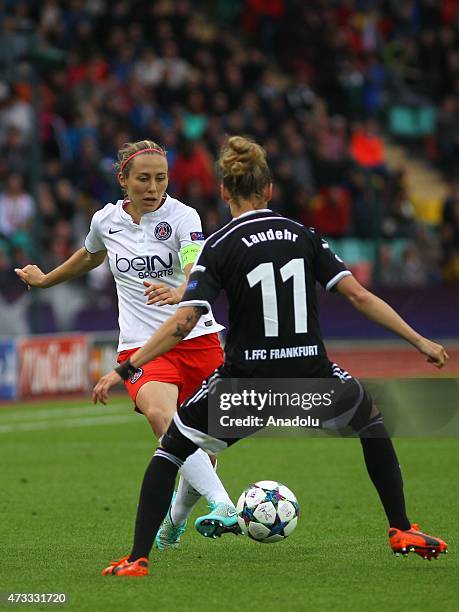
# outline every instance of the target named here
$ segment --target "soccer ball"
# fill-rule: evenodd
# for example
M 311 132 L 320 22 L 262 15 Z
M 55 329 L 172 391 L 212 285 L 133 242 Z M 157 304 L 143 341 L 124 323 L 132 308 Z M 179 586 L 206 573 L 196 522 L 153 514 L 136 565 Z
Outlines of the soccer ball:
M 238 522 L 242 532 L 258 542 L 269 543 L 281 541 L 291 534 L 296 527 L 299 515 L 299 504 L 293 492 L 287 486 L 275 481 L 265 480 L 250 485 L 241 495 L 237 504 Z

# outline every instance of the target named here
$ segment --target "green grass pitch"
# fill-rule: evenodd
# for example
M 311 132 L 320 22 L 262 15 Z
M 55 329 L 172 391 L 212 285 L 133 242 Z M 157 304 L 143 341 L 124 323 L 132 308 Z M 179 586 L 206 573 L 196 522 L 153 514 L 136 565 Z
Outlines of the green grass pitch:
M 277 479 L 290 487 L 299 498 L 302 513 L 296 532 L 284 542 L 266 545 L 230 535 L 215 541 L 206 541 L 191 526 L 184 535 L 181 550 L 152 554 L 151 575 L 145 579 L 118 579 L 99 575 L 106 563 L 127 553 L 130 549 L 139 485 L 156 443 L 144 418 L 131 412 L 130 400 L 116 396 L 108 406 L 93 407 L 87 399 L 0 408 L 1 493 L 0 498 L 1 551 L 0 592 L 66 592 L 70 598 L 66 608 L 82 611 L 117 610 L 205 611 L 352 610 L 457 610 L 459 597 L 458 564 L 459 532 L 457 520 L 459 459 L 457 439 L 399 439 L 396 444 L 404 474 L 409 513 L 426 531 L 442 536 L 449 544 L 450 554 L 430 563 L 412 555 L 407 560 L 393 557 L 388 546 L 385 517 L 366 473 L 358 440 L 325 438 L 252 438 L 239 443 L 220 456 L 219 473 L 235 501 L 247 484 L 262 479 Z M 193 518 L 206 509 L 202 500 L 193 514 Z M 27 609 L 48 609 L 54 606 L 41 604 Z

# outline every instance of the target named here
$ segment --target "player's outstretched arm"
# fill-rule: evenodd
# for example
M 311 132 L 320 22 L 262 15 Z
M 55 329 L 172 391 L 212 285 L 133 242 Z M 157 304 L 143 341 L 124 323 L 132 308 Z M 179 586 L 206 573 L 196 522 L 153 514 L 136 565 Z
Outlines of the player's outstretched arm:
M 134 353 L 129 359 L 124 362 L 115 370 L 100 378 L 94 388 L 92 396 L 94 403 L 100 402 L 106 404 L 108 397 L 108 392 L 111 387 L 119 382 L 123 379 L 127 379 L 131 377 L 139 367 L 161 355 L 167 352 L 187 336 L 195 326 L 201 316 L 206 311 L 203 308 L 194 306 L 187 306 L 178 309 L 177 312 L 167 319 L 149 339 L 146 344 Z
M 337 287 L 337 291 L 342 295 L 347 298 L 354 307 L 368 318 L 372 320 L 393 332 L 411 344 L 420 352 L 426 356 L 428 362 L 432 363 L 439 368 L 443 367 L 449 357 L 443 346 L 424 338 L 403 320 L 394 309 L 381 299 L 366 289 L 352 276 L 347 276 L 338 282 Z
M 188 335 L 196 325 L 205 310 L 201 307 L 191 306 L 184 306 L 176 311 L 172 316 L 167 319 L 140 349 L 130 357 L 130 361 L 133 367 L 137 368 L 165 353 L 171 349 Z
M 83 247 L 77 251 L 62 264 L 53 270 L 46 274 L 37 266 L 32 264 L 28 265 L 21 269 L 17 268 L 14 270 L 21 280 L 26 284 L 28 289 L 32 287 L 43 288 L 48 288 L 58 284 L 82 275 L 99 266 L 104 260 L 106 256 L 106 251 L 101 251 L 94 253 L 90 253 Z

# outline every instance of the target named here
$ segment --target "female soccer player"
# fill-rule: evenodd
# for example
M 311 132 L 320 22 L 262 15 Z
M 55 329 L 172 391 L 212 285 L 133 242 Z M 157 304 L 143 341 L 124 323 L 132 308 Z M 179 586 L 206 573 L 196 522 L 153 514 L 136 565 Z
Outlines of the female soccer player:
M 135 529 L 134 545 L 130 555 L 106 568 L 102 574 L 121 575 L 148 575 L 148 558 L 155 534 L 166 514 L 173 490 L 175 476 L 183 461 L 199 447 L 219 452 L 237 440 L 212 436 L 208 427 L 208 393 L 221 378 L 328 378 L 339 377 L 349 390 L 348 395 L 335 405 L 333 414 L 340 428 L 348 425 L 359 435 L 368 473 L 378 492 L 389 522 L 389 541 L 393 552 L 406 554 L 411 551 L 429 559 L 446 551 L 446 544 L 438 538 L 426 535 L 407 519 L 401 474 L 395 451 L 381 415 L 360 382 L 329 361 L 320 332 L 315 285 L 317 280 L 328 290 L 336 290 L 363 314 L 406 340 L 438 367 L 443 367 L 448 357 L 444 348 L 418 334 L 386 303 L 361 286 L 316 231 L 274 213 L 265 207 L 273 192 L 264 150 L 254 142 L 238 136 L 230 138 L 219 159 L 222 176 L 221 194 L 230 207 L 233 220 L 207 240 L 191 274 L 187 289 L 176 313 L 158 329 L 146 344 L 113 372 L 100 379 L 93 391 L 93 399 L 105 402 L 109 388 L 118 381 L 133 376 L 143 364 L 169 350 L 190 333 L 210 308 L 220 289 L 225 289 L 229 302 L 229 331 L 225 348 L 225 363 L 179 409 L 146 471 L 141 491 Z M 322 407 L 308 412 L 313 417 L 324 417 Z
M 118 153 L 118 180 L 126 196 L 114 205 L 110 203 L 94 214 L 84 247 L 78 250 L 63 264 L 45 275 L 35 264 L 15 271 L 29 287 L 47 288 L 84 274 L 101 264 L 107 255 L 117 288 L 119 311 L 119 362 L 127 360 L 176 309 L 176 304 L 181 300 L 189 273 L 203 243 L 201 221 L 196 210 L 167 195 L 168 169 L 165 151 L 154 142 L 146 140 L 123 145 Z M 157 438 L 164 434 L 179 404 L 208 376 L 223 362 L 223 353 L 217 336 L 220 329 L 210 310 L 186 339 L 161 358 L 147 363 L 124 383 L 138 411 L 146 416 Z M 177 495 L 157 539 L 157 547 L 177 546 L 188 516 L 200 496 L 195 489 L 209 491 L 210 501 L 220 504 L 220 512 L 233 512 L 233 506 L 214 470 L 207 453 L 201 450 L 192 456 L 182 470 Z M 233 515 L 224 520 L 229 528 L 235 525 L 236 520 Z

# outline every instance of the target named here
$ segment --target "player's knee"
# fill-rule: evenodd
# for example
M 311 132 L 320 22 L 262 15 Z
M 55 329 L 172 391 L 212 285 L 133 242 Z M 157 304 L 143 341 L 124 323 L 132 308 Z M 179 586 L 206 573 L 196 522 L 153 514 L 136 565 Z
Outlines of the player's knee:
M 172 416 L 168 411 L 161 410 L 161 409 L 152 405 L 149 405 L 141 407 L 142 414 L 146 417 L 155 435 L 158 439 L 165 434 L 171 422 Z
M 364 393 L 361 401 L 349 424 L 352 429 L 357 433 L 366 427 L 376 418 L 380 419 L 382 422 L 382 416 L 376 407 L 371 396 L 365 388 L 363 388 Z
M 161 448 L 165 450 L 166 452 L 179 458 L 183 462 L 199 448 L 199 447 L 181 433 L 174 422 L 172 422 L 166 432 L 161 439 Z
M 168 427 L 170 424 L 170 420 L 163 417 L 163 415 L 154 415 L 149 421 L 156 436 L 159 440 L 167 431 Z
M 139 390 L 135 399 L 136 405 L 139 411 L 146 417 L 156 436 L 159 437 L 165 433 L 177 409 L 177 397 L 178 391 L 175 385 L 153 381 L 148 381 Z

